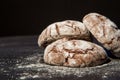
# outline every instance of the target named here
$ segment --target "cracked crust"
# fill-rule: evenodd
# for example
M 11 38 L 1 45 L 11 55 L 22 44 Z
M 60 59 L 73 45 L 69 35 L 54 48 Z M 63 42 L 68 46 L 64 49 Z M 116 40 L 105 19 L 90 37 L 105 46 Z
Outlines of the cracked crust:
M 54 23 L 50 25 L 44 30 L 43 31 L 40 35 L 38 39 L 38 45 L 41 46 L 45 46 L 56 40 L 60 39 L 65 37 L 71 39 L 71 38 L 74 39 L 81 39 L 90 40 L 90 36 L 89 32 L 85 26 L 83 25 L 84 24 L 78 21 L 70 20 L 64 20 L 66 21 L 58 22 Z
M 120 57 L 120 31 L 117 27 L 114 22 L 111 21 L 111 20 L 104 16 L 97 13 L 89 13 L 91 14 L 87 14 L 83 19 L 83 22 L 84 24 L 87 28 L 92 34 L 104 47 L 112 52 L 112 54 L 116 56 L 117 54 L 117 57 Z
M 107 57 L 106 53 L 103 48 L 93 43 L 87 41 L 79 40 L 70 40 L 64 39 L 60 39 L 56 41 L 47 46 L 44 53 L 44 61 L 49 64 L 56 65 L 66 66 L 73 67 L 81 67 L 94 66 L 102 64 L 106 62 L 108 58 Z

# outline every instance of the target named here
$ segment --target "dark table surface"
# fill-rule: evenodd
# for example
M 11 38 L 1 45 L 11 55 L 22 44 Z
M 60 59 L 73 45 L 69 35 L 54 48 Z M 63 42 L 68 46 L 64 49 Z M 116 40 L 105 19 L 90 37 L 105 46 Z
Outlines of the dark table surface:
M 44 63 L 43 58 L 44 49 L 38 47 L 37 42 L 37 40 L 38 36 L 17 36 L 15 37 L 8 37 L 0 38 L 0 80 L 81 80 L 79 79 L 84 80 L 119 80 L 120 78 L 120 60 L 118 59 L 111 59 L 111 61 L 105 64 L 99 66 L 93 67 L 78 68 L 74 68 L 58 66 L 49 65 Z

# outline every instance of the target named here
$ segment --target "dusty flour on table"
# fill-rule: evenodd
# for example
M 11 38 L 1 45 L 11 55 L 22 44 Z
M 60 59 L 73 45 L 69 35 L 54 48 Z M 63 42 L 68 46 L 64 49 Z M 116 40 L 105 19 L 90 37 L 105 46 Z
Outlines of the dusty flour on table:
M 50 79 L 57 77 L 73 76 L 81 78 L 85 76 L 87 76 L 92 75 L 93 77 L 96 76 L 103 78 L 107 78 L 111 75 L 114 74 L 113 70 L 116 71 L 115 69 L 115 65 L 113 68 L 112 66 L 117 64 L 118 65 L 119 65 L 118 62 L 111 63 L 111 62 L 98 66 L 94 67 L 77 68 L 73 68 L 60 66 L 56 66 L 45 64 L 43 60 L 43 54 L 34 54 L 32 55 L 31 55 L 25 58 L 23 58 L 22 62 L 18 64 L 16 64 L 16 69 L 19 73 L 19 75 L 18 79 L 24 80 L 27 79 L 25 80 L 30 79 L 43 79 L 41 78 L 45 79 L 52 78 Z M 118 70 L 117 66 L 116 67 Z M 120 71 L 120 68 L 119 69 Z

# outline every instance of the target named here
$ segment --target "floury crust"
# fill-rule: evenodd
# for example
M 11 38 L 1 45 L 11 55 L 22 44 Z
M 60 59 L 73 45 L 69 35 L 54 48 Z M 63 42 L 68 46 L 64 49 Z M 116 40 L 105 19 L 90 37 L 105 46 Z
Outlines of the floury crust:
M 106 62 L 108 58 L 107 57 L 106 53 L 103 48 L 93 43 L 87 41 L 79 40 L 67 40 L 64 38 L 65 39 L 60 39 L 47 46 L 44 53 L 44 61 L 49 64 L 58 65 L 64 66 L 75 67 L 81 67 L 94 66 L 102 64 Z
M 101 43 L 103 47 L 104 47 L 111 52 L 113 56 L 120 57 L 120 29 L 118 29 L 118 28 L 114 22 L 113 22 L 108 18 L 100 14 L 96 13 L 91 13 L 87 14 L 83 19 L 83 22 L 84 24 L 87 28 L 98 41 L 99 42 Z
M 85 28 L 84 24 L 78 21 L 72 20 L 64 20 L 66 21 L 56 22 L 50 25 L 46 28 L 45 28 L 41 34 L 40 35 L 38 39 L 38 42 L 39 46 L 46 46 L 51 43 L 55 41 L 56 40 L 61 39 L 65 37 L 71 39 L 81 39 L 88 40 L 89 42 L 90 38 L 90 34 L 86 27 Z

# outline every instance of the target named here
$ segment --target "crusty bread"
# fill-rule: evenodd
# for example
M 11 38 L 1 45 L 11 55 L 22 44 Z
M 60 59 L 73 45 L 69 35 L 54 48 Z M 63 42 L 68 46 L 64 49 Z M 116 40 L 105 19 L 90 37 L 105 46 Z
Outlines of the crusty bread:
M 81 39 L 90 40 L 90 36 L 89 32 L 85 26 L 83 25 L 84 24 L 78 21 L 72 20 L 64 20 L 66 21 L 56 22 L 50 25 L 45 29 L 43 31 L 40 35 L 38 41 L 39 46 L 45 46 L 54 41 L 65 37 L 71 39 Z
M 44 55 L 44 59 L 45 63 L 51 64 L 54 65 L 68 66 L 71 67 L 81 67 L 94 66 L 102 64 L 107 61 L 108 58 L 107 57 L 106 53 L 103 48 L 93 43 L 87 41 L 81 40 L 68 40 L 64 38 L 65 39 L 60 39 L 48 45 L 45 50 Z
M 111 51 L 111 53 L 117 57 L 120 57 L 120 31 L 117 27 L 116 24 L 106 17 L 100 14 L 96 13 L 89 13 L 91 14 L 87 14 L 83 19 L 83 22 L 84 24 L 87 28 L 98 41 L 107 49 Z

